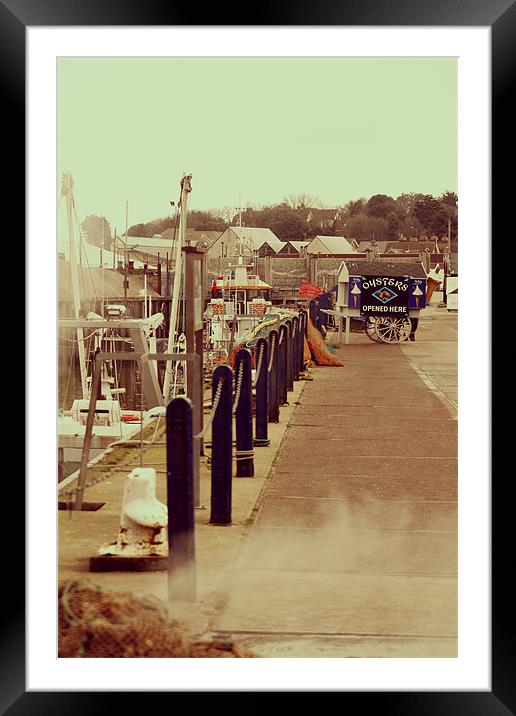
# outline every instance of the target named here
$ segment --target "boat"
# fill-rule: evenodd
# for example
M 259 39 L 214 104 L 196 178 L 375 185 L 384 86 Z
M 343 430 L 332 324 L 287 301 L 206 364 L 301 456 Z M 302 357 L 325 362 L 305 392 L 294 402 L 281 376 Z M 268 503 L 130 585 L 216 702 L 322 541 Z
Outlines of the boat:
M 205 313 L 208 362 L 214 366 L 219 363 L 228 361 L 234 346 L 240 344 L 245 336 L 261 322 L 272 306 L 270 298 L 272 286 L 263 281 L 256 273 L 254 253 L 248 242 L 242 237 L 236 242 L 226 271 L 212 282 L 211 295 Z
M 58 323 L 60 332 L 75 333 L 75 338 L 59 337 L 72 341 L 78 354 L 80 382 L 80 397 L 75 397 L 70 410 L 58 406 L 57 426 L 58 430 L 59 480 L 64 479 L 77 468 L 82 455 L 95 368 L 97 362 L 95 357 L 99 352 L 114 355 L 99 362 L 100 376 L 99 393 L 95 404 L 93 425 L 88 460 L 92 459 L 116 441 L 129 439 L 140 430 L 142 425 L 164 411 L 164 403 L 158 380 L 156 363 L 151 361 L 140 366 L 134 361 L 136 378 L 141 391 L 139 411 L 123 409 L 120 402 L 127 389 L 120 384 L 121 360 L 114 356 L 120 356 L 121 342 L 129 342 L 136 353 L 156 352 L 156 330 L 164 323 L 164 315 L 159 313 L 141 318 L 128 318 L 125 305 L 103 303 L 103 315 L 90 311 L 84 316 L 79 285 L 78 270 L 80 242 L 76 242 L 74 228 L 75 201 L 72 174 L 65 172 L 62 178 L 61 194 L 65 198 L 67 211 L 70 269 L 73 296 L 74 316 L 70 318 L 59 317 Z M 70 372 L 74 371 L 73 360 L 70 366 Z

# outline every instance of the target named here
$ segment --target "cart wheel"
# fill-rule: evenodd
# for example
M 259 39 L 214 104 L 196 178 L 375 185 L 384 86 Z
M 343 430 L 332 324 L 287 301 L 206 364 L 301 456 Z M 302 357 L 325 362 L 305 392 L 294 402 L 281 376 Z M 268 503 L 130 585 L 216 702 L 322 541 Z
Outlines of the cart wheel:
M 367 336 L 374 342 L 380 342 L 380 337 L 379 337 L 376 329 L 377 327 L 378 318 L 374 317 L 368 316 L 365 321 L 365 327 L 364 329 Z
M 394 318 L 386 317 L 378 317 L 376 320 L 376 332 L 379 337 L 380 341 L 387 343 L 399 343 L 408 340 L 411 330 L 411 320 L 407 317 Z

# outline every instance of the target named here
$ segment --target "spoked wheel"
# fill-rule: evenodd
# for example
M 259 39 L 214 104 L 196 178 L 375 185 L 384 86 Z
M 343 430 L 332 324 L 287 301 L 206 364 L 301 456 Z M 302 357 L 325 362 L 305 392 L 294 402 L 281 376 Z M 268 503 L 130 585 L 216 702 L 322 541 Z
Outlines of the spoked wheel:
M 368 316 L 365 321 L 365 330 L 364 328 L 366 334 L 372 341 L 377 342 L 382 341 L 376 331 L 378 318 L 374 317 Z
M 411 320 L 407 317 L 394 318 L 388 317 L 376 317 L 374 320 L 376 324 L 375 329 L 377 336 L 381 342 L 390 343 L 399 343 L 408 340 L 411 330 Z

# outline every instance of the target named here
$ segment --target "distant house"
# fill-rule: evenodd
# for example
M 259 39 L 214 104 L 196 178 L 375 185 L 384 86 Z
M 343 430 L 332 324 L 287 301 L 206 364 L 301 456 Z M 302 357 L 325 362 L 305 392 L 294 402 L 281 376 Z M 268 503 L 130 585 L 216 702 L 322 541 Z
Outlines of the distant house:
M 116 254 L 112 251 L 98 247 L 85 241 L 81 241 L 81 247 L 80 254 L 77 258 L 78 263 L 86 268 L 91 267 L 117 268 L 117 261 L 120 257 L 120 252 L 124 250 L 119 239 L 118 248 Z M 59 245 L 59 253 L 65 261 L 70 261 L 69 248 L 68 243 L 63 243 Z M 129 259 L 133 258 L 135 268 L 143 268 L 143 263 L 136 258 L 129 256 Z
M 172 228 L 168 228 L 161 234 L 156 234 L 152 237 L 146 237 L 128 236 L 127 243 L 128 260 L 144 262 L 154 267 L 157 263 L 159 254 L 160 260 L 163 264 L 168 256 L 169 260 L 173 260 L 175 252 L 175 238 L 179 233 Z M 186 233 L 186 245 L 196 246 L 207 249 L 220 236 L 221 232 L 192 230 L 187 228 Z M 121 258 L 126 249 L 125 234 L 117 239 L 116 252 Z
M 415 241 L 404 240 L 402 241 L 389 241 L 385 242 L 385 247 L 383 253 L 395 253 L 418 252 L 424 249 L 425 245 L 421 242 Z
M 306 246 L 311 242 L 307 241 L 285 241 L 282 249 L 278 253 L 279 256 L 283 256 L 287 255 L 300 257 L 305 255 L 305 250 Z
M 186 231 L 186 243 L 191 246 L 196 246 L 207 249 L 218 239 L 222 232 L 220 230 L 216 231 L 208 230 L 198 230 L 187 228 Z M 161 235 L 160 238 L 164 240 L 173 241 L 175 229 L 169 228 L 164 231 Z
M 170 260 L 172 257 L 172 238 L 164 239 L 158 234 L 151 238 L 145 237 L 128 236 L 127 241 L 124 235 L 118 237 L 114 245 L 117 254 L 119 258 L 123 259 L 125 250 L 127 253 L 128 260 L 139 261 L 156 266 L 158 259 L 158 253 L 161 262 L 165 262 L 167 253 Z
M 142 274 L 128 273 L 127 278 L 128 285 L 124 290 L 125 273 L 105 267 L 93 266 L 88 267 L 84 265 L 77 267 L 80 293 L 82 303 L 87 302 L 99 303 L 101 299 L 108 301 L 121 301 L 126 297 L 131 300 L 143 301 L 144 292 L 152 299 L 161 299 L 160 295 L 153 286 L 154 280 L 149 276 L 146 283 Z M 58 269 L 58 302 L 67 302 L 72 306 L 73 296 L 73 290 L 70 263 L 65 260 L 59 260 Z
M 342 255 L 357 254 L 356 250 L 346 238 L 341 236 L 316 236 L 306 247 L 305 251 L 307 255 L 321 254 L 326 255 Z
M 339 210 L 335 208 L 307 208 L 304 210 L 305 214 L 305 221 L 313 227 L 324 228 L 332 226 L 339 216 Z
M 229 227 L 216 239 L 208 250 L 207 254 L 208 258 L 225 258 L 231 255 L 237 241 L 243 240 L 248 246 L 257 256 L 262 257 L 269 255 L 276 255 L 284 246 L 284 242 L 279 239 L 270 229 L 266 228 L 235 226 L 237 227 Z
M 373 250 L 374 245 L 378 253 L 385 253 L 387 247 L 388 241 L 377 241 L 373 243 L 373 241 L 365 241 L 363 240 L 358 243 L 357 250 L 361 252 L 365 252 L 368 250 Z

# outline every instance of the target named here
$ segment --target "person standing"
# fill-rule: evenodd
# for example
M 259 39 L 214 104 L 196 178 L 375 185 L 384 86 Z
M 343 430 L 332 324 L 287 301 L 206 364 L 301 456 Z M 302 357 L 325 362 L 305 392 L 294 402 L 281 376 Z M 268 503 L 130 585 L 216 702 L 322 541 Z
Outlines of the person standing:
M 419 318 L 414 318 L 410 317 L 409 319 L 411 323 L 411 331 L 409 335 L 409 340 L 411 341 L 415 341 L 415 334 L 417 330 L 419 321 Z

